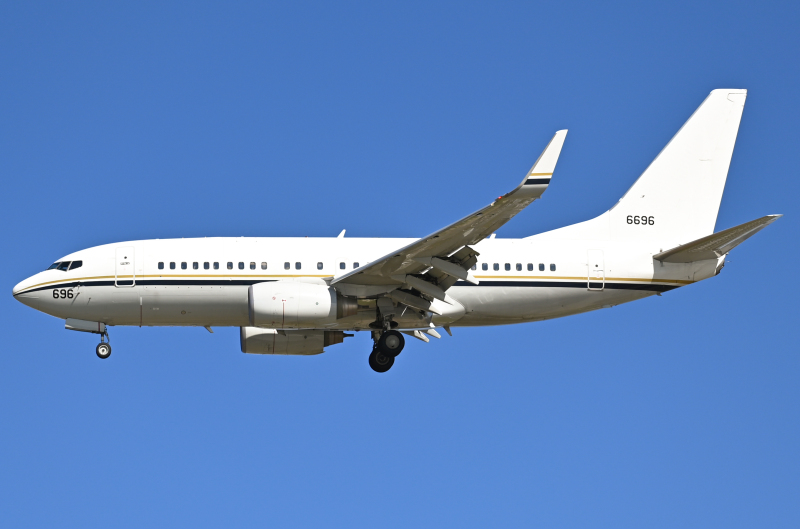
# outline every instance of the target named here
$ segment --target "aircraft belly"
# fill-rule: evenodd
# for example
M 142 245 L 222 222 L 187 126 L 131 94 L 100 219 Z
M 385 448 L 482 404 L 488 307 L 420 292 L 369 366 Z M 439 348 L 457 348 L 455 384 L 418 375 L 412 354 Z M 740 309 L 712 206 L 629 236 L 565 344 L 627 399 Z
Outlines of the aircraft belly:
M 141 326 L 182 326 L 186 325 L 245 326 L 249 325 L 247 297 L 247 286 L 234 285 L 228 286 L 198 286 L 194 285 L 184 286 L 148 286 L 142 290 L 142 307 Z
M 59 318 L 74 318 L 89 321 L 97 321 L 112 325 L 141 326 L 181 326 L 185 325 L 248 326 L 247 286 L 137 286 L 129 288 L 119 288 L 111 286 L 93 286 L 76 289 L 73 299 L 65 300 L 51 299 L 52 295 L 49 291 L 43 292 L 35 308 Z
M 655 291 L 606 289 L 602 291 L 590 291 L 584 288 L 572 288 L 539 286 L 533 287 L 483 286 L 475 287 L 454 287 L 447 292 L 465 306 L 466 314 L 453 325 L 462 326 L 497 325 L 550 319 L 585 312 L 632 301 L 655 294 Z
M 50 303 L 55 306 L 43 311 L 62 318 L 72 318 L 104 322 L 110 325 L 155 326 L 249 326 L 246 286 L 171 286 L 137 286 L 132 288 L 100 287 L 84 287 L 68 307 Z M 459 326 L 497 325 L 549 319 L 594 310 L 643 298 L 656 293 L 651 291 L 618 290 L 590 291 L 580 288 L 548 287 L 484 286 L 454 286 L 447 292 L 465 307 L 467 313 L 452 324 Z M 329 329 L 365 329 L 374 319 L 374 311 L 359 311 L 358 315 L 352 316 L 323 327 Z M 429 321 L 418 318 L 416 310 L 395 319 L 404 328 L 428 327 Z

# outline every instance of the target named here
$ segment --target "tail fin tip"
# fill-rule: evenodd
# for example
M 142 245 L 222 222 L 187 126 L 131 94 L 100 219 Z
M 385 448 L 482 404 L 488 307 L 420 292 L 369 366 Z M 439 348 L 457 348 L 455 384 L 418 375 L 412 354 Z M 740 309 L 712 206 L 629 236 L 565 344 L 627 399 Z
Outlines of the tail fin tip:
M 679 244 L 713 233 L 747 93 L 745 89 L 715 89 L 700 105 L 611 211 L 611 232 L 613 238 L 634 239 L 646 238 Z M 648 219 L 649 228 L 646 233 L 640 229 L 638 220 L 644 217 Z

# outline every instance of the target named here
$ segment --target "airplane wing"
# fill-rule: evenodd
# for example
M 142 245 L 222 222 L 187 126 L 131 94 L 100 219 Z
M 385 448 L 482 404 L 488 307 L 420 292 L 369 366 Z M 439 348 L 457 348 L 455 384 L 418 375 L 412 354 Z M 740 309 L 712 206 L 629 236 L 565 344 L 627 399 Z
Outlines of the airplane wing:
M 515 189 L 478 211 L 436 232 L 394 252 L 332 280 L 331 285 L 343 291 L 363 295 L 375 295 L 382 292 L 388 292 L 404 285 L 413 290 L 409 295 L 416 295 L 415 290 L 430 297 L 444 301 L 446 290 L 460 279 L 477 283 L 468 271 L 477 261 L 478 252 L 469 247 L 490 235 L 543 194 L 549 184 L 567 133 L 563 130 L 556 133 L 523 180 Z M 418 301 L 407 299 L 403 303 L 420 308 Z
M 783 215 L 768 215 L 696 240 L 669 250 L 653 255 L 654 259 L 664 262 L 685 263 L 709 259 L 716 259 L 729 252 L 735 247 L 782 216 Z

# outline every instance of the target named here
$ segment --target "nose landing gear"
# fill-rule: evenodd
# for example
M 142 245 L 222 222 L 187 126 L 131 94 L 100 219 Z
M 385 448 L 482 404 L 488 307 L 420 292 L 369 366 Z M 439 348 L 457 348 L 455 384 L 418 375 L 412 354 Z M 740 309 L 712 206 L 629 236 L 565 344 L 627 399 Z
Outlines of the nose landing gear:
M 103 359 L 107 359 L 111 353 L 110 340 L 107 332 L 101 333 L 101 343 L 97 345 L 96 349 L 96 353 L 99 358 Z
M 67 318 L 65 322 L 65 329 L 69 330 L 92 333 L 100 335 L 101 341 L 96 348 L 96 353 L 99 358 L 104 359 L 108 358 L 111 353 L 110 341 L 108 329 L 105 323 L 101 322 L 88 321 L 71 318 Z

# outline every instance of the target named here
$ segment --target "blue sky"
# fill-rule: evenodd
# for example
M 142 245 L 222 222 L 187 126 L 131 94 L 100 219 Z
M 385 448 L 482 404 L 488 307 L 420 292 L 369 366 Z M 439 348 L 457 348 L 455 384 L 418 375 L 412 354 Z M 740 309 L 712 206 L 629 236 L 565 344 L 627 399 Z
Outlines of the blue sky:
M 0 8 L 0 215 L 4 253 L 2 313 L 5 342 L 0 359 L 0 518 L 7 527 L 189 526 L 294 527 L 797 527 L 800 522 L 800 435 L 797 283 L 799 80 L 800 10 L 791 2 L 549 3 L 237 3 L 5 3 Z M 239 353 L 238 329 L 113 328 L 111 360 L 96 359 L 93 336 L 65 331 L 62 322 L 13 301 L 11 287 L 69 252 L 95 245 L 134 239 L 213 236 L 334 236 L 345 227 L 349 236 L 423 236 L 483 206 L 517 184 L 556 129 L 570 130 L 552 185 L 543 198 L 499 231 L 498 237 L 521 237 L 591 218 L 612 206 L 712 89 L 722 86 L 750 90 L 716 229 L 777 212 L 786 216 L 735 250 L 720 277 L 647 300 L 561 320 L 507 327 L 457 330 L 433 344 L 410 343 L 390 373 L 378 376 L 366 365 L 370 339 L 364 334 L 313 358 L 255 357 Z

